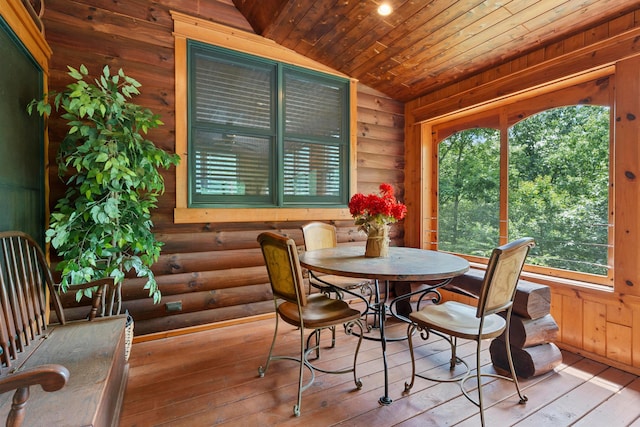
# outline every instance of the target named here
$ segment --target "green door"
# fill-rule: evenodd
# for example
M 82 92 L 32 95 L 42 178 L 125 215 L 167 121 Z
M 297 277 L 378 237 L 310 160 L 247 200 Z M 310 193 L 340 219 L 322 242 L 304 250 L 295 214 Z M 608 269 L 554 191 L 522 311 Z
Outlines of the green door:
M 43 125 L 42 119 L 36 114 L 28 115 L 26 107 L 30 100 L 41 97 L 43 74 L 41 69 L 2 18 L 0 17 L 0 100 L 0 231 L 19 230 L 29 234 L 42 244 L 44 240 L 44 229 L 45 221 Z

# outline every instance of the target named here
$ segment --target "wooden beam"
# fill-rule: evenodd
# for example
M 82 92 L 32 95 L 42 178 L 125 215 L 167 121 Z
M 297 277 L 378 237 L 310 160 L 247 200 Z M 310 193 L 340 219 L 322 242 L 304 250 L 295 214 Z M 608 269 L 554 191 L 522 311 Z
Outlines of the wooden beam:
M 614 289 L 622 294 L 640 296 L 640 251 L 637 246 L 640 235 L 640 168 L 640 90 L 640 57 L 635 57 L 620 62 L 617 67 L 616 80 L 616 104 L 614 157 L 615 171 L 614 181 L 615 225 L 616 229 L 614 246 L 615 250 L 614 264 L 615 278 Z
M 422 105 L 411 112 L 416 122 L 434 119 L 456 111 L 464 110 L 488 102 L 512 96 L 525 91 L 529 92 L 539 86 L 547 86 L 551 83 L 564 80 L 570 77 L 575 77 L 588 71 L 609 66 L 622 59 L 640 55 L 640 28 L 636 28 L 606 40 L 566 54 L 553 59 L 501 77 L 479 86 L 458 93 L 450 97 L 434 98 L 433 94 L 422 97 Z

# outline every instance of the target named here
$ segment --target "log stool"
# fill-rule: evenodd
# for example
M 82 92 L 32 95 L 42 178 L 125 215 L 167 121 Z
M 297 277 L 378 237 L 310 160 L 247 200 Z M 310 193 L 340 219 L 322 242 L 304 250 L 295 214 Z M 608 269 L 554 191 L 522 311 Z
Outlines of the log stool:
M 520 378 L 527 378 L 543 374 L 552 370 L 562 362 L 562 355 L 559 349 L 553 342 L 558 337 L 559 327 L 550 313 L 550 303 L 551 295 L 549 286 L 536 284 L 521 279 L 518 284 L 511 318 L 510 335 L 510 342 L 515 371 Z M 477 297 L 484 275 L 482 270 L 471 270 L 465 274 L 457 277 L 444 289 L 455 292 Z M 504 334 L 492 340 L 490 347 L 490 353 L 493 365 L 499 371 L 509 371 Z

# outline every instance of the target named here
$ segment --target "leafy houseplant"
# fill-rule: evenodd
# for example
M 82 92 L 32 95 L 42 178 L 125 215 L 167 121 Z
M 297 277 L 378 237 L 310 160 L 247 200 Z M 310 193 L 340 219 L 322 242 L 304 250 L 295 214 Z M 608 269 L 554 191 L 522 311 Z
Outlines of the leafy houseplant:
M 139 93 L 140 84 L 121 70 L 112 75 L 107 65 L 100 76 L 90 82 L 87 68 L 82 64 L 79 70 L 68 66 L 69 74 L 76 81 L 68 85 L 63 92 L 45 95 L 42 100 L 33 100 L 28 107 L 29 114 L 35 106 L 40 115 L 50 115 L 52 107 L 63 112 L 61 117 L 68 120 L 69 129 L 59 148 L 57 159 L 59 174 L 67 186 L 64 196 L 57 201 L 45 238 L 63 259 L 57 267 L 62 273 L 61 290 L 66 291 L 70 285 L 112 276 L 116 286 L 110 306 L 115 314 L 121 312 L 121 285 L 127 272 L 134 270 L 137 276 L 148 278 L 145 287 L 156 304 L 162 297 L 150 266 L 158 259 L 162 244 L 156 240 L 152 232 L 151 209 L 156 207 L 158 197 L 164 190 L 164 180 L 158 169 L 178 164 L 179 156 L 158 148 L 142 134 L 162 124 L 157 115 L 131 102 L 131 98 Z M 95 289 L 88 289 L 75 294 L 78 300 L 84 295 L 90 297 Z

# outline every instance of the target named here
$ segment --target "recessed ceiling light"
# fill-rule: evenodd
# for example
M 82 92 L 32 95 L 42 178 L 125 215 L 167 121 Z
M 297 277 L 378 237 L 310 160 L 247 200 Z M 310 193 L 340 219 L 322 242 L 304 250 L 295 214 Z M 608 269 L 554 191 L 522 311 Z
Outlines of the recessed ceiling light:
M 382 3 L 378 8 L 378 13 L 382 16 L 386 16 L 390 15 L 392 11 L 392 7 L 388 3 L 384 2 L 386 3 Z

